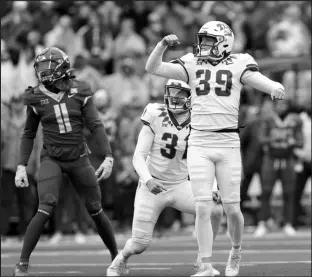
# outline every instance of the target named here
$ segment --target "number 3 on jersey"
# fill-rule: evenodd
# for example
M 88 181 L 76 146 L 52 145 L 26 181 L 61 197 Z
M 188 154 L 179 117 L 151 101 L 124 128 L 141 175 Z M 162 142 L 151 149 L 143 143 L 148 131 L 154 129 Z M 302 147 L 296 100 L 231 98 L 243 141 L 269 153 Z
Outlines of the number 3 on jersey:
M 70 122 L 67 108 L 65 103 L 63 103 L 59 104 L 53 105 L 57 122 L 58 124 L 60 133 L 66 133 L 72 131 L 72 128 Z
M 168 159 L 172 159 L 175 157 L 176 153 L 176 148 L 178 141 L 178 136 L 175 134 L 168 133 L 164 133 L 162 137 L 162 140 L 168 142 L 168 138 L 170 140 L 171 138 L 171 143 L 166 143 L 165 148 L 161 148 L 160 151 L 162 156 L 168 158 Z M 186 146 L 182 159 L 186 159 L 187 148 Z
M 218 96 L 228 96 L 231 94 L 232 82 L 232 75 L 231 71 L 227 70 L 220 70 L 216 72 L 215 76 L 212 76 L 212 72 L 208 69 L 201 69 L 196 71 L 196 78 L 199 79 L 199 85 L 200 86 L 196 87 L 196 92 L 197 96 L 206 95 L 210 94 L 211 87 L 209 81 L 213 81 L 214 77 L 215 79 L 216 84 L 220 85 L 220 87 L 215 87 L 215 94 Z

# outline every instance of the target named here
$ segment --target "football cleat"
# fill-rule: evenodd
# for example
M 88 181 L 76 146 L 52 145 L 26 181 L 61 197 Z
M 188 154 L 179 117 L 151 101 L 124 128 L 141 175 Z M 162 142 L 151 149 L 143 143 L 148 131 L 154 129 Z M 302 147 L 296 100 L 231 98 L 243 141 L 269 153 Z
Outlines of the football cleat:
M 225 276 L 237 276 L 239 272 L 239 265 L 241 258 L 241 251 L 240 249 L 238 253 L 236 253 L 231 250 L 229 256 L 225 271 Z
M 191 275 L 191 277 L 202 276 L 214 276 L 214 270 L 211 264 L 210 263 L 208 264 L 201 264 L 203 265 L 199 267 L 197 271 L 194 275 Z
M 201 270 L 203 266 L 203 264 L 201 258 L 200 259 L 199 255 L 194 263 L 194 270 L 195 274 L 196 274 L 201 271 Z M 215 276 L 220 275 L 220 272 L 214 268 L 213 269 L 213 273 Z
M 129 270 L 127 267 L 127 260 L 123 255 L 121 250 L 115 258 L 111 264 L 107 269 L 107 276 L 120 276 L 127 275 L 129 274 Z
M 14 270 L 13 271 L 13 276 L 28 276 L 28 274 L 29 262 L 24 262 L 18 261 L 15 266 Z

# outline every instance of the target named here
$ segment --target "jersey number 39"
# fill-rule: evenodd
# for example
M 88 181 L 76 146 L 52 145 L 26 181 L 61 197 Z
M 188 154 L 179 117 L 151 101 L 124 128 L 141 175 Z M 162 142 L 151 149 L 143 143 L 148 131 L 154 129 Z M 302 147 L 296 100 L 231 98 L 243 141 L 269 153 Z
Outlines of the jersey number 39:
M 220 70 L 216 72 L 215 76 L 212 76 L 212 72 L 208 69 L 201 69 L 196 71 L 196 78 L 199 79 L 199 85 L 196 89 L 196 95 L 199 96 L 203 95 L 207 95 L 211 92 L 211 87 L 209 81 L 213 81 L 214 77 L 217 85 L 220 85 L 220 87 L 216 87 L 214 88 L 216 96 L 228 96 L 231 94 L 232 82 L 232 72 L 228 70 Z

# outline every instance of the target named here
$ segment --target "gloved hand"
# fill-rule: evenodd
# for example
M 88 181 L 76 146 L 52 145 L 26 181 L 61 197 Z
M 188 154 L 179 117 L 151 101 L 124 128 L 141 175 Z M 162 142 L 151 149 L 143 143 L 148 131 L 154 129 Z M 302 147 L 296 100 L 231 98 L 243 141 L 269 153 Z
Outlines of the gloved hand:
M 15 177 L 15 183 L 16 187 L 28 187 L 29 185 L 26 171 L 26 167 L 22 165 L 18 165 Z
M 106 179 L 110 176 L 112 171 L 113 165 L 114 160 L 113 157 L 106 157 L 103 162 L 96 171 L 95 173 L 98 178 L 97 180 L 98 182 L 102 180 Z

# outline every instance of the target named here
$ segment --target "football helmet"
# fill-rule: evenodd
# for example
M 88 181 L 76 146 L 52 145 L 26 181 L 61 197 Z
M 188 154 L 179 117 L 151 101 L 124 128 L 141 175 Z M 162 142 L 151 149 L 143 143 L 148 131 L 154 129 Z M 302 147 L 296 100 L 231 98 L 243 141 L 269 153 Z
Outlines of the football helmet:
M 69 58 L 63 51 L 58 48 L 54 47 L 50 47 L 44 49 L 36 56 L 34 66 L 37 78 L 38 78 L 39 82 L 46 86 L 50 86 L 56 81 L 63 78 L 69 77 L 69 72 L 71 71 L 70 66 Z
M 220 61 L 228 56 L 231 52 L 233 47 L 234 41 L 234 34 L 230 27 L 226 24 L 220 21 L 209 21 L 201 27 L 198 33 L 196 33 L 195 38 L 196 43 L 194 44 L 193 51 L 195 57 L 204 58 L 213 61 Z
M 175 114 L 181 114 L 186 112 L 190 110 L 191 106 L 191 89 L 189 85 L 182 81 L 178 80 L 169 79 L 166 84 L 165 86 L 165 90 L 164 101 L 166 106 L 168 110 Z

